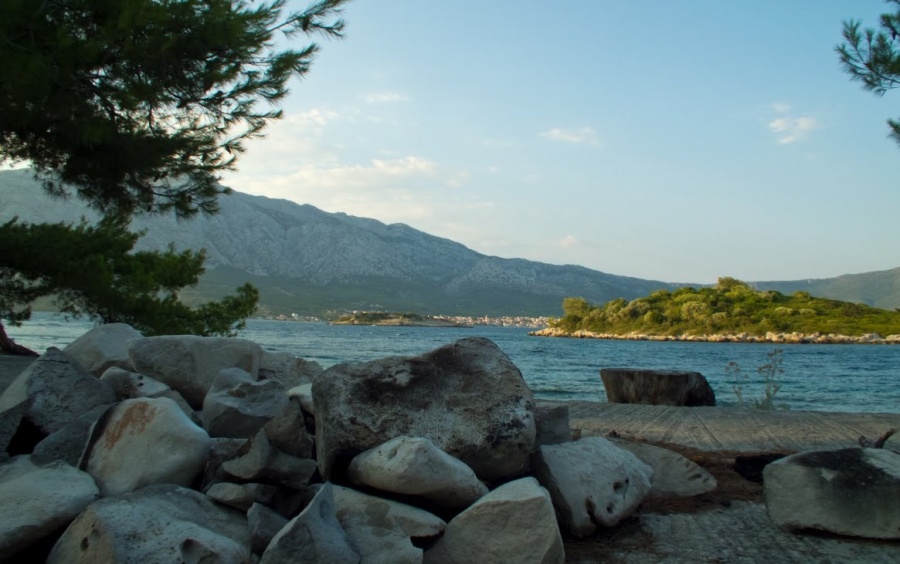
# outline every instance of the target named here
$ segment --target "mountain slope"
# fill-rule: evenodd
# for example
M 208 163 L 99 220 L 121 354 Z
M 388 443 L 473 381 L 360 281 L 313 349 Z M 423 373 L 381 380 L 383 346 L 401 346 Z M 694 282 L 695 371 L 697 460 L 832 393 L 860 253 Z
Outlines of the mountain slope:
M 875 307 L 886 309 L 900 308 L 900 267 L 889 270 L 839 276 L 835 278 L 777 282 L 773 281 L 755 282 L 754 286 L 760 289 L 773 290 L 788 294 L 798 291 L 806 291 L 813 295 L 860 303 Z
M 137 248 L 160 249 L 174 241 L 176 248 L 206 248 L 208 253 L 207 271 L 197 288 L 184 293 L 184 299 L 201 301 L 232 292 L 235 287 L 247 280 L 260 287 L 263 310 L 268 312 L 314 314 L 336 309 L 379 309 L 412 310 L 427 314 L 494 315 L 558 315 L 563 297 L 580 296 L 596 304 L 620 297 L 631 299 L 676 284 L 612 275 L 577 266 L 559 266 L 518 259 L 507 259 L 484 255 L 450 240 L 430 235 L 402 224 L 387 225 L 375 220 L 325 212 L 312 206 L 238 193 L 221 199 L 221 213 L 212 217 L 180 222 L 169 216 L 138 217 L 132 227 L 146 231 Z M 82 216 L 93 217 L 77 200 L 50 200 L 26 171 L 1 171 L 0 176 L 0 221 L 16 216 L 29 222 L 76 221 Z

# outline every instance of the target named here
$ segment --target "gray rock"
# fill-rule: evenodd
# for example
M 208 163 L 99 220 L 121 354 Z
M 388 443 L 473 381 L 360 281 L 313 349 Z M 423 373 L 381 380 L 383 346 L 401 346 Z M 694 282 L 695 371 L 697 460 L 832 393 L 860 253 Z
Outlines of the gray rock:
M 312 383 L 307 383 L 288 389 L 288 396 L 292 399 L 299 401 L 301 408 L 305 413 L 315 416 L 315 406 L 312 394 Z
M 256 380 L 263 348 L 248 340 L 234 338 L 187 336 L 159 336 L 133 340 L 129 344 L 128 353 L 135 371 L 165 383 L 180 393 L 194 409 L 200 409 L 207 392 L 219 371 L 224 368 L 239 368 L 249 373 Z
M 203 488 L 207 489 L 211 484 L 228 480 L 227 474 L 221 468 L 222 464 L 239 456 L 249 450 L 249 439 L 221 438 L 212 438 L 210 450 L 204 470 L 203 481 Z M 241 450 L 246 445 L 248 449 Z
M 203 562 L 252 563 L 247 519 L 243 513 L 217 504 L 199 492 L 181 487 L 167 484 L 147 487 L 132 493 L 102 499 L 92 504 L 73 522 L 54 546 L 47 561 L 50 564 L 92 564 L 100 562 L 131 562 L 145 564 L 198 563 Z
M 104 371 L 100 377 L 100 381 L 108 383 L 114 391 L 118 400 L 131 399 L 139 397 L 156 397 L 160 394 L 171 389 L 168 385 L 141 374 L 127 370 L 117 366 L 113 366 Z
M 589 437 L 573 442 L 541 446 L 533 459 L 533 471 L 536 478 L 549 492 L 560 517 L 560 526 L 568 533 L 577 537 L 589 536 L 600 526 L 612 527 L 633 512 L 651 489 L 653 470 L 632 454 L 599 437 Z
M 259 482 L 284 486 L 299 490 L 306 486 L 316 470 L 316 462 L 309 459 L 302 459 L 288 455 L 272 447 L 267 438 L 265 432 L 261 430 L 251 441 L 240 450 L 237 458 L 225 462 L 220 466 L 226 474 L 237 480 L 249 482 Z
M 284 406 L 281 412 L 266 423 L 263 428 L 268 439 L 273 446 L 290 455 L 300 458 L 312 458 L 314 454 L 314 441 L 307 431 L 305 426 L 303 413 L 299 401 L 290 399 Z
M 94 407 L 116 402 L 115 394 L 109 386 L 100 382 L 59 349 L 51 347 L 16 378 L 0 397 L 0 414 L 22 404 L 27 404 L 23 417 L 43 433 L 50 434 L 60 429 Z
M 195 425 L 173 401 L 166 398 L 137 398 L 123 401 L 108 411 L 105 417 L 95 425 L 89 444 L 80 466 L 95 478 L 102 493 L 106 496 L 129 492 L 151 484 L 168 483 L 188 486 L 205 466 L 212 441 L 205 431 Z
M 99 497 L 99 491 L 93 479 L 87 474 L 65 463 L 55 462 L 43 466 L 34 464 L 29 456 L 19 456 L 0 466 L 0 507 L 4 508 L 0 521 L 0 554 L 6 559 L 53 534 L 69 523 L 90 504 Z
M 288 519 L 279 514 L 265 505 L 258 503 L 253 503 L 247 511 L 247 517 L 251 540 L 252 553 L 262 555 L 277 533 L 288 523 Z
M 202 417 L 204 427 L 211 436 L 218 437 L 251 438 L 273 417 L 286 408 L 289 400 L 282 385 L 276 381 L 255 381 L 250 374 L 240 368 L 225 368 L 218 373 L 204 399 Z
M 270 504 L 277 488 L 274 486 L 254 483 L 236 484 L 225 482 L 221 482 L 211 485 L 205 493 L 212 499 L 223 504 L 245 512 L 255 503 Z
M 144 337 L 141 333 L 129 325 L 122 323 L 110 323 L 99 325 L 91 329 L 66 347 L 64 351 L 89 372 L 95 376 L 100 377 L 109 367 L 117 367 L 127 370 L 132 370 L 132 365 L 128 355 L 128 344 L 131 340 Z
M 58 459 L 77 468 L 87 445 L 94 425 L 114 404 L 98 406 L 83 414 L 74 421 L 48 436 L 35 446 L 32 455 L 32 460 L 38 464 L 45 464 Z
M 359 554 L 363 562 L 390 564 L 421 563 L 423 558 L 423 550 L 412 543 L 412 538 L 423 540 L 437 537 L 444 531 L 446 524 L 443 520 L 423 510 L 401 503 L 365 494 L 351 489 L 334 486 L 334 496 L 335 512 L 338 520 L 348 536 L 351 544 Z
M 765 502 L 772 521 L 785 529 L 814 529 L 844 535 L 876 539 L 900 539 L 900 454 L 885 449 L 849 448 L 840 450 L 803 452 L 769 463 L 763 471 Z
M 548 444 L 556 444 L 572 441 L 572 434 L 570 425 L 569 410 L 569 405 L 558 405 L 548 406 L 538 405 L 535 410 L 536 430 L 535 448 L 541 445 Z
M 466 508 L 488 492 L 488 488 L 481 483 L 471 469 L 462 462 L 439 449 L 430 439 L 418 437 L 400 437 L 357 455 L 352 461 L 348 470 L 348 478 L 352 484 L 364 486 L 391 493 L 418 497 L 444 509 L 459 510 Z
M 313 380 L 313 393 L 316 409 L 316 446 L 320 471 L 327 480 L 333 475 L 340 478 L 355 455 L 399 436 L 416 436 L 431 439 L 439 448 L 469 465 L 482 480 L 495 481 L 522 474 L 526 469 L 535 434 L 533 397 L 519 371 L 504 353 L 490 340 L 476 337 L 464 339 L 417 357 L 393 357 L 362 364 L 342 364 L 331 367 Z
M 623 440 L 611 439 L 614 445 L 630 452 L 653 469 L 652 488 L 647 497 L 694 496 L 709 492 L 716 488 L 717 484 L 716 479 L 706 470 L 676 452 L 650 444 L 630 442 Z
M 262 556 L 259 564 L 293 564 L 299 562 L 310 562 L 336 564 L 355 564 L 360 562 L 360 557 L 351 544 L 349 538 L 336 517 L 332 486 L 327 483 L 306 508 L 279 531 L 269 544 Z
M 500 486 L 455 517 L 448 525 L 445 533 L 425 554 L 424 563 L 429 564 L 488 562 L 507 562 L 545 564 L 566 562 L 563 543 L 549 494 L 534 478 L 526 477 Z
M 609 403 L 618 403 L 682 406 L 716 406 L 716 401 L 714 392 L 702 374 L 695 372 L 632 369 L 628 368 L 603 368 L 600 373 Z
M 313 377 L 321 373 L 323 369 L 317 362 L 309 361 L 299 358 L 288 352 L 278 352 L 264 351 L 260 366 L 259 379 L 273 380 L 282 384 L 285 389 L 290 389 L 303 384 L 311 383 Z

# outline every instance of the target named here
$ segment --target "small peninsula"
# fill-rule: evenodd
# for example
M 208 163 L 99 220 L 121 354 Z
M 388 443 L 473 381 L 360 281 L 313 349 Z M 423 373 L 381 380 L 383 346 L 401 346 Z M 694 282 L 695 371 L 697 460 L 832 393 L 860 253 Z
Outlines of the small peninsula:
M 343 316 L 331 323 L 338 325 L 363 325 L 396 326 L 437 327 L 456 327 L 471 328 L 471 325 L 463 324 L 447 319 L 411 313 L 381 312 L 353 312 L 355 313 Z
M 726 277 L 719 279 L 715 287 L 684 287 L 673 291 L 661 290 L 630 301 L 620 298 L 601 305 L 590 304 L 582 298 L 569 297 L 563 301 L 563 317 L 549 320 L 548 327 L 531 335 L 613 339 L 748 342 L 825 343 L 887 343 L 900 344 L 900 311 L 890 311 L 861 304 L 814 297 L 808 293 L 800 291 L 788 296 L 775 291 L 760 291 L 737 279 Z

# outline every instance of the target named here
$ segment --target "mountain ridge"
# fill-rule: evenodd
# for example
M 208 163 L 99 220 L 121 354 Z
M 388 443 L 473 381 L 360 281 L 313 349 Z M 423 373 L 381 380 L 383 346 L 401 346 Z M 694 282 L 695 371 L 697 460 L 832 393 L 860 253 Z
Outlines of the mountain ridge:
M 480 253 L 454 241 L 429 234 L 400 223 L 386 224 L 374 219 L 327 212 L 310 205 L 235 192 L 220 199 L 221 213 L 182 222 L 170 216 L 138 216 L 131 227 L 147 231 L 135 248 L 161 250 L 174 241 L 176 248 L 207 248 L 207 270 L 197 287 L 183 290 L 182 296 L 189 304 L 219 298 L 246 281 L 260 288 L 262 314 L 295 313 L 314 316 L 329 310 L 380 309 L 414 311 L 424 314 L 559 316 L 564 297 L 578 296 L 596 304 L 619 298 L 634 299 L 660 289 L 672 289 L 687 285 L 611 274 L 576 265 L 554 265 L 518 258 L 503 258 Z M 49 198 L 28 171 L 0 171 L 0 221 L 16 217 L 29 222 L 77 221 L 81 217 L 97 217 L 76 199 L 62 201 Z M 896 306 L 900 306 L 900 268 L 897 272 Z M 884 299 L 861 292 L 861 301 Z

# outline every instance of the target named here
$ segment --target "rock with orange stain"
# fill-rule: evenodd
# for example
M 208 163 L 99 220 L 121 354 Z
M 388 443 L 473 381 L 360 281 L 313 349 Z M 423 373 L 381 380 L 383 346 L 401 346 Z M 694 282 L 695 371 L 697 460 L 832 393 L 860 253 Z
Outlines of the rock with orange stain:
M 103 496 L 115 495 L 136 490 L 147 485 L 167 483 L 189 486 L 202 470 L 208 458 L 211 440 L 206 431 L 194 424 L 175 402 L 167 398 L 137 398 L 124 401 L 108 411 L 95 427 L 80 464 L 96 481 Z

